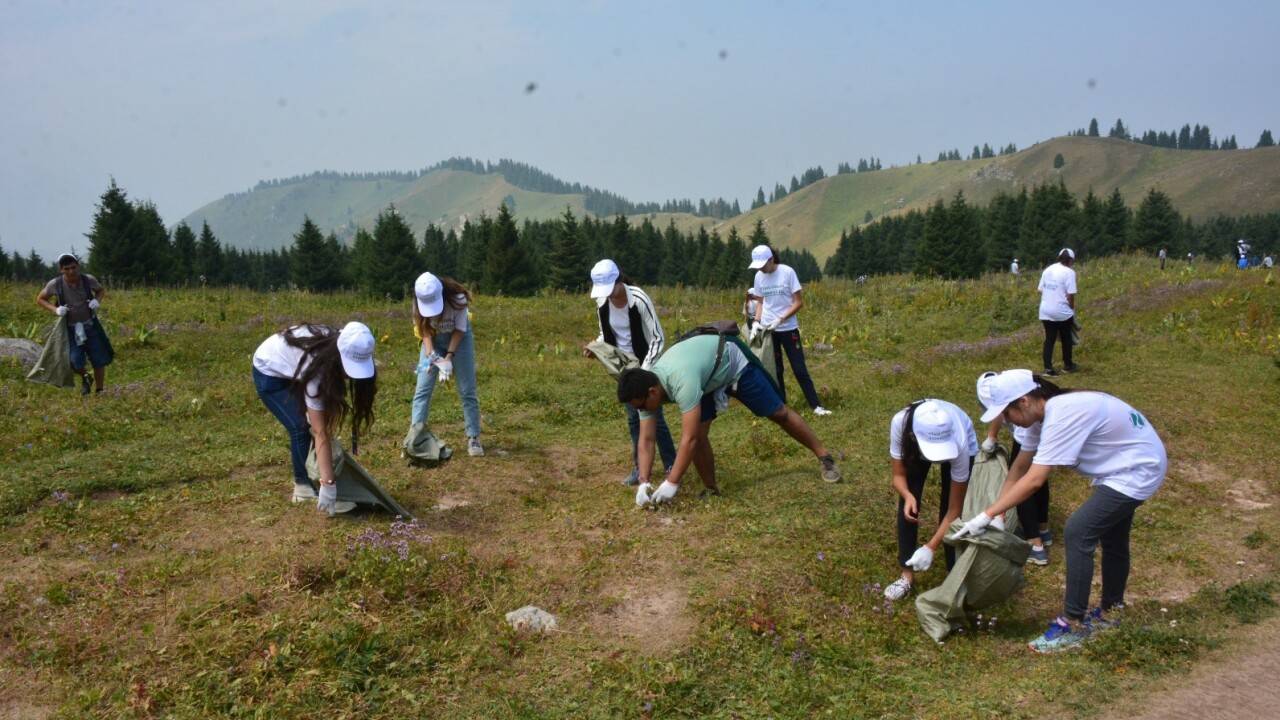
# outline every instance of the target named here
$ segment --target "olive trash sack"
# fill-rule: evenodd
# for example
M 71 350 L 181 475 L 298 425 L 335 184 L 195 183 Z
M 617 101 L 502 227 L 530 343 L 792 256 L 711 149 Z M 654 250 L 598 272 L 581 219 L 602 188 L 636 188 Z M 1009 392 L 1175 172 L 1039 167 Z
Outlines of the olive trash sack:
M 357 505 L 379 507 L 392 514 L 407 519 L 413 519 L 413 515 L 403 507 L 380 486 L 354 457 L 345 452 L 338 440 L 334 438 L 331 442 L 332 466 L 337 489 L 337 501 L 355 502 Z M 319 482 L 320 474 L 316 460 L 314 444 L 307 457 L 306 468 L 309 477 L 315 484 Z
M 434 467 L 451 458 L 453 450 L 441 442 L 428 427 L 425 423 L 417 422 L 412 423 L 402 443 L 402 457 L 406 458 L 411 466 Z
M 72 368 L 70 358 L 70 342 L 67 329 L 67 319 L 65 315 L 59 317 L 52 327 L 36 362 L 26 377 L 30 381 L 43 383 L 62 388 L 75 388 L 77 375 Z
M 1024 585 L 1023 569 L 1030 552 L 1030 544 L 1016 535 L 1017 525 L 1016 508 L 1005 513 L 1006 530 L 989 527 L 981 534 L 953 540 L 949 537 L 960 530 L 966 521 L 986 509 L 997 499 L 1006 476 L 1009 463 L 1006 449 L 999 446 L 990 453 L 980 451 L 972 470 L 961 517 L 951 524 L 944 542 L 958 551 L 958 558 L 943 583 L 918 596 L 915 603 L 919 622 L 924 632 L 937 642 L 944 642 L 955 626 L 965 622 L 967 613 L 976 612 L 1005 601 Z

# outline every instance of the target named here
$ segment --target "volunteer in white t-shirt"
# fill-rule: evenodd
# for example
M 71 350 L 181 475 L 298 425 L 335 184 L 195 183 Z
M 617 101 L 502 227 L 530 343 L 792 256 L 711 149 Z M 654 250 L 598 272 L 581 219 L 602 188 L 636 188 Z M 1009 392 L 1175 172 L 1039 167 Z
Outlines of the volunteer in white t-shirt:
M 596 340 L 613 346 L 639 360 L 641 369 L 649 369 L 665 348 L 665 336 L 652 300 L 641 288 L 630 283 L 611 259 L 602 259 L 593 266 L 590 275 L 592 284 L 590 295 L 597 305 L 597 317 L 600 333 Z M 676 453 L 674 441 L 660 407 L 656 412 L 656 444 L 665 469 L 669 472 L 675 463 Z M 640 483 L 637 449 L 640 437 L 640 417 L 638 411 L 628 405 L 624 404 L 631 439 L 633 467 L 631 472 L 623 481 L 624 485 L 635 486 Z M 590 358 L 594 354 L 584 345 L 583 355 Z
M 1076 274 L 1073 268 L 1075 254 L 1070 248 L 1064 248 L 1059 252 L 1058 261 L 1045 269 L 1042 273 L 1038 288 L 1041 294 L 1039 317 L 1044 328 L 1043 361 L 1046 375 L 1056 375 L 1053 365 L 1053 354 L 1055 339 L 1061 341 L 1064 370 L 1071 373 L 1077 369 L 1072 357 L 1072 332 L 1075 316 Z
M 424 271 L 415 282 L 413 303 L 414 334 L 421 344 L 416 385 L 411 407 L 411 423 L 427 424 L 436 382 L 446 382 L 456 375 L 458 393 L 463 413 L 469 455 L 475 457 L 484 456 L 484 450 L 480 441 L 481 421 L 477 389 L 475 342 L 469 314 L 471 295 L 465 287 L 450 277 L 439 277 Z
M 759 300 L 751 330 L 751 340 L 760 332 L 771 332 L 774 345 L 775 375 L 782 398 L 786 400 L 782 357 L 784 352 L 805 397 L 815 415 L 831 415 L 830 411 L 822 406 L 808 372 L 796 315 L 803 306 L 802 288 L 794 269 L 778 262 L 776 254 L 769 245 L 759 245 L 752 249 L 750 268 L 757 270 L 753 287 L 748 294 Z
M 294 484 L 293 503 L 316 500 L 318 509 L 333 514 L 354 509 L 355 503 L 337 500 L 337 489 L 332 465 L 331 438 L 349 412 L 352 419 L 352 452 L 358 452 L 359 433 L 373 423 L 373 403 L 377 392 L 376 373 L 373 359 L 374 339 L 369 329 L 360 322 L 350 322 L 339 331 L 326 325 L 302 324 L 272 335 L 260 344 L 253 356 L 252 373 L 256 390 L 263 403 L 285 428 L 290 437 Z M 318 495 L 307 474 L 306 459 L 313 442 L 320 476 L 320 490 Z
M 926 399 L 911 404 L 893 416 L 890 425 L 890 451 L 893 489 L 900 495 L 897 506 L 898 563 L 902 568 L 900 577 L 885 588 L 884 595 L 891 600 L 900 600 L 909 593 L 914 583 L 914 574 L 928 569 L 948 527 L 961 513 L 973 462 L 978 450 L 975 430 L 967 414 L 954 404 L 942 400 Z M 917 548 L 919 521 L 919 507 L 928 473 L 933 463 L 939 463 L 941 485 L 938 527 L 928 541 Z M 947 568 L 951 568 L 955 561 L 954 549 L 948 545 L 945 549 Z
M 1029 498 L 1017 506 L 1020 531 L 1031 546 L 1028 562 L 1041 566 L 1048 565 L 1049 559 L 1047 547 L 1053 543 L 1053 536 L 1049 526 L 1049 512 L 1050 498 L 1049 483 L 1048 480 Z M 1010 453 L 1011 462 L 1002 488 L 1012 486 L 1030 466 L 1035 448 L 1027 449 L 1023 445 L 1027 438 L 1028 430 L 1015 425 L 1011 427 L 1012 443 Z M 1000 429 L 1006 424 L 1002 416 L 997 416 L 988 424 L 986 436 L 981 445 L 983 452 L 994 452 Z M 988 372 L 980 376 L 977 383 L 977 396 L 984 410 L 991 404 L 989 381 L 998 373 Z
M 1070 467 L 1090 478 L 1095 491 L 1068 519 L 1065 530 L 1066 582 L 1063 614 L 1054 619 L 1045 633 L 1029 643 L 1034 651 L 1051 652 L 1077 646 L 1092 632 L 1108 625 L 1102 613 L 1122 606 L 1130 567 L 1129 536 L 1135 510 L 1162 486 L 1168 466 L 1164 445 L 1148 420 L 1139 411 L 1115 397 L 1101 392 L 1062 389 L 1027 370 L 1008 370 L 989 380 L 990 404 L 982 419 L 988 421 L 1001 414 L 1005 420 L 1028 430 L 1023 447 L 1036 451 L 1030 468 L 989 507 L 967 522 L 956 536 L 982 533 L 991 520 L 1030 497 L 1056 466 Z M 1088 610 L 1094 551 L 1102 544 L 1102 585 L 1101 606 Z
M 1015 275 L 1019 275 L 1020 271 L 1019 264 L 1017 258 L 1013 258 L 1010 266 L 1010 270 L 1011 274 Z

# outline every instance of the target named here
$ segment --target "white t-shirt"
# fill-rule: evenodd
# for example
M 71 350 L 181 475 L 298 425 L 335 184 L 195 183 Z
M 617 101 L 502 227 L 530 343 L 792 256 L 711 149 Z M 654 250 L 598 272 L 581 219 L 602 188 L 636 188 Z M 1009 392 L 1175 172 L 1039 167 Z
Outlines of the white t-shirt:
M 467 307 L 468 303 L 465 295 L 460 293 L 455 296 L 455 301 L 461 305 L 455 309 L 449 302 L 445 302 L 441 315 L 431 319 L 432 326 L 436 333 L 448 333 L 457 330 L 465 333 L 469 329 Z
M 767 325 L 774 322 L 793 304 L 794 294 L 803 290 L 795 272 L 790 266 L 779 263 L 773 273 L 756 272 L 752 294 L 763 299 L 762 322 Z M 798 319 L 793 315 L 773 329 L 780 331 L 798 330 Z
M 1039 311 L 1039 320 L 1064 321 L 1074 317 L 1074 311 L 1067 300 L 1067 295 L 1074 295 L 1077 291 L 1075 270 L 1059 263 L 1054 263 L 1043 271 L 1038 288 L 1042 295 Z
M 1167 469 L 1167 455 L 1162 442 L 1151 425 L 1142 414 L 1123 401 L 1102 392 L 1082 391 L 1056 396 L 1046 401 L 1044 421 L 1026 429 L 1021 449 L 1036 452 L 1032 463 L 1043 465 L 1070 466 L 1091 479 L 1091 485 L 1103 485 L 1136 500 L 1144 501 L 1152 496 L 1163 483 Z
M 255 351 L 253 358 L 253 367 L 265 375 L 272 377 L 291 380 L 297 374 L 304 373 L 312 358 L 302 349 L 289 344 L 285 339 L 284 333 L 276 333 L 264 340 Z M 317 377 L 307 384 L 304 400 L 307 407 L 314 410 L 324 410 L 324 406 L 319 397 L 319 378 Z M 295 337 L 310 337 L 311 333 L 304 327 L 296 326 L 293 328 Z
M 1015 261 L 1013 261 L 1010 266 L 1010 270 L 1012 274 L 1019 274 L 1019 264 Z
M 611 301 L 606 299 L 610 327 L 613 331 L 616 341 L 616 348 L 635 355 L 632 342 L 629 309 L 628 305 L 618 309 Z
M 964 439 L 961 444 L 965 446 L 969 457 L 976 456 L 978 449 L 976 433 L 971 420 L 963 410 L 950 402 L 934 399 L 933 402 L 937 403 L 950 417 L 954 434 Z M 893 416 L 890 426 L 890 458 L 902 460 L 904 428 L 907 411 L 905 407 Z M 951 479 L 956 482 L 968 482 L 970 469 L 968 462 L 956 462 L 951 459 Z

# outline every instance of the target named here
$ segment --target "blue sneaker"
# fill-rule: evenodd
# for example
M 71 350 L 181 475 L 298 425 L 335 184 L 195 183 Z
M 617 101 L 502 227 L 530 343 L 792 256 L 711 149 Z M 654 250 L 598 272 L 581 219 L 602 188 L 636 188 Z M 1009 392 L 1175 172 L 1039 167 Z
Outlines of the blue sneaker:
M 1049 625 L 1045 633 L 1029 642 L 1028 647 L 1038 653 L 1051 653 L 1071 650 L 1077 648 L 1084 643 L 1088 636 L 1087 629 L 1073 630 L 1069 623 L 1060 618 L 1056 618 Z
M 1028 559 L 1030 563 L 1041 566 L 1046 566 L 1049 562 L 1048 554 L 1046 549 L 1042 547 L 1039 548 L 1032 546 Z
M 1087 613 L 1083 620 L 1083 624 L 1089 633 L 1097 632 L 1117 628 L 1120 624 L 1119 620 L 1108 619 L 1103 616 L 1103 612 L 1100 607 L 1096 607 Z
M 1051 546 L 1053 543 L 1053 534 L 1051 530 L 1044 530 L 1039 533 L 1040 540 L 1045 547 Z

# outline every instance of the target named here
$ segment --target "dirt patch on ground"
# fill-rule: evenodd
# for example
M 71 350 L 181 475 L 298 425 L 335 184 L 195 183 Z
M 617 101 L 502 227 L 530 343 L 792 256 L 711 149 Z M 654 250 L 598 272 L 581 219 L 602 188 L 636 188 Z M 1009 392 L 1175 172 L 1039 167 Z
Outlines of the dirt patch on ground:
M 1274 503 L 1274 496 L 1262 481 L 1251 477 L 1230 472 L 1206 461 L 1178 462 L 1170 474 L 1183 481 L 1199 485 L 1209 485 L 1221 489 L 1229 507 L 1234 510 L 1255 511 L 1271 508 Z
M 634 648 L 646 654 L 658 654 L 683 646 L 696 629 L 696 620 L 690 611 L 687 584 L 672 572 L 620 578 L 602 588 L 600 595 L 609 601 L 609 606 L 590 617 L 586 623 L 591 633 L 613 644 Z
M 469 506 L 473 503 L 471 499 L 460 495 L 448 494 L 443 494 L 432 508 L 437 511 L 446 511 Z
M 53 709 L 31 703 L 25 700 L 11 700 L 7 701 L 0 701 L 0 720 L 40 720 L 52 716 Z

